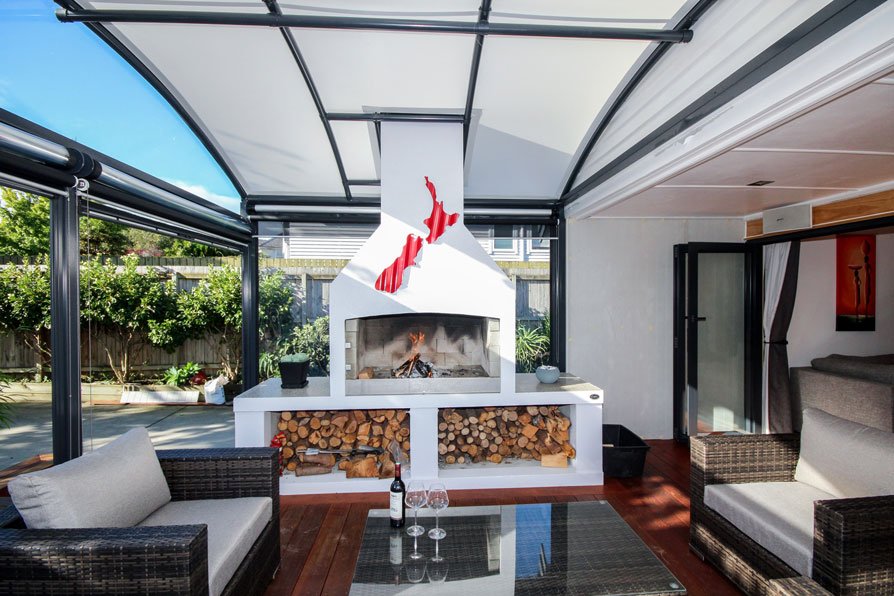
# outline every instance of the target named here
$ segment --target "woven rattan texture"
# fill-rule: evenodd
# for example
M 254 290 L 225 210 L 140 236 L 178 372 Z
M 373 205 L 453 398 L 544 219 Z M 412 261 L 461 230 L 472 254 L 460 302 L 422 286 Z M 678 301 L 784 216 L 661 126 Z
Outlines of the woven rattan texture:
M 207 529 L 201 526 L 188 526 L 46 530 L 0 529 L 0 594 L 32 594 L 39 595 L 72 594 L 208 594 Z M 262 594 L 280 563 L 279 526 L 279 473 L 277 450 L 260 448 L 253 449 L 178 450 L 157 451 L 174 500 L 228 498 L 250 496 L 270 496 L 273 502 L 273 516 L 223 592 L 229 596 Z M 6 510 L 0 513 L 0 527 L 11 528 L 22 525 L 19 517 Z
M 798 576 L 796 572 L 704 505 L 704 491 L 706 484 L 792 481 L 800 444 L 797 435 L 750 435 L 746 436 L 710 436 L 691 439 L 691 509 L 690 546 L 749 594 L 779 593 L 779 585 L 771 587 L 771 580 Z M 894 496 L 817 502 L 815 513 L 814 562 L 813 577 L 821 586 L 834 594 L 851 595 L 894 595 Z

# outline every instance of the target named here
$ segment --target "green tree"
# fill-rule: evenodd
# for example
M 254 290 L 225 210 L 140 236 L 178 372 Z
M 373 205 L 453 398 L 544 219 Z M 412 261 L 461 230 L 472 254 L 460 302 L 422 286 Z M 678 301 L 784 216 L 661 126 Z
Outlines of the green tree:
M 40 381 L 45 375 L 50 357 L 50 277 L 45 256 L 34 262 L 27 262 L 22 266 L 10 265 L 0 268 L 0 331 L 20 334 L 27 346 L 36 353 L 35 372 L 35 380 Z
M 3 187 L 0 196 L 0 245 L 0 254 L 24 256 L 49 255 L 49 199 Z
M 194 337 L 218 338 L 218 354 L 224 374 L 234 381 L 239 373 L 242 355 L 241 336 L 242 314 L 242 282 L 240 272 L 229 266 L 210 269 L 209 274 L 190 292 L 181 292 L 178 297 L 178 304 L 181 328 Z
M 0 196 L 0 254 L 23 256 L 40 256 L 49 254 L 50 238 L 50 204 L 48 198 L 4 188 Z M 86 217 L 80 217 L 80 253 L 85 254 L 119 255 L 125 253 L 129 244 L 125 228 L 117 224 Z
M 266 346 L 277 346 L 283 338 L 288 336 L 294 326 L 294 320 L 292 312 L 295 301 L 295 295 L 292 287 L 286 279 L 284 272 L 280 269 L 273 269 L 262 272 L 259 282 L 259 325 L 261 338 Z
M 312 376 L 328 374 L 329 370 L 330 357 L 329 334 L 329 316 L 324 316 L 295 328 L 286 343 L 280 356 L 289 353 L 305 353 L 309 355 L 312 366 L 311 372 Z
M 109 261 L 104 263 L 97 259 L 91 259 L 82 267 L 81 280 L 82 307 L 81 316 L 83 321 L 90 324 L 93 330 L 106 334 L 111 339 L 118 340 L 104 342 L 107 358 L 118 383 L 126 383 L 131 380 L 136 356 L 144 346 L 153 345 L 171 351 L 186 339 L 186 333 L 177 320 L 178 295 L 174 283 L 151 269 L 142 273 L 137 268 L 137 256 L 126 256 L 120 269 Z

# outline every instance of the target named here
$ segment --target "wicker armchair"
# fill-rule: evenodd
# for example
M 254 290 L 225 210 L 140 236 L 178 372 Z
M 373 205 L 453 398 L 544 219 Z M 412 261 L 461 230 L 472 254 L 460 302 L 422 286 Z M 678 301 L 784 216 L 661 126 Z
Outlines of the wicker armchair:
M 690 546 L 697 554 L 717 567 L 748 594 L 822 594 L 827 590 L 833 594 L 862 595 L 894 594 L 894 496 L 826 500 L 815 502 L 813 565 L 813 580 L 773 581 L 799 576 L 797 572 L 745 535 L 704 503 L 705 486 L 713 484 L 793 481 L 800 445 L 798 434 L 783 435 L 709 436 L 691 439 L 691 511 Z M 783 590 L 786 585 L 797 589 Z
M 0 512 L 0 594 L 209 594 L 206 525 L 58 530 L 28 530 L 12 506 Z M 217 499 L 256 496 L 272 497 L 272 517 L 234 574 L 223 593 L 230 595 L 261 594 L 280 565 L 279 476 L 278 454 L 274 448 L 231 449 L 161 450 L 157 454 L 174 500 Z

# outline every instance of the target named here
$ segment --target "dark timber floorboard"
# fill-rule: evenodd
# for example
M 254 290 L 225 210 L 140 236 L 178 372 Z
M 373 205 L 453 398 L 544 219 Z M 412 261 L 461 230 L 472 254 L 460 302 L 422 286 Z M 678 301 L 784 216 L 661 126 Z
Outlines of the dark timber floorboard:
M 689 514 L 689 453 L 687 448 L 672 441 L 648 441 L 652 448 L 648 455 L 643 477 L 631 479 L 607 479 L 604 486 L 502 490 L 450 491 L 451 506 L 580 501 L 599 499 L 607 500 L 686 587 L 690 595 L 729 595 L 741 593 L 711 566 L 701 561 L 688 550 Z M 336 596 L 348 593 L 359 550 L 367 513 L 370 509 L 387 507 L 387 494 L 283 496 L 281 502 L 282 563 L 279 572 L 267 591 L 268 596 L 292 595 L 311 596 L 321 594 Z

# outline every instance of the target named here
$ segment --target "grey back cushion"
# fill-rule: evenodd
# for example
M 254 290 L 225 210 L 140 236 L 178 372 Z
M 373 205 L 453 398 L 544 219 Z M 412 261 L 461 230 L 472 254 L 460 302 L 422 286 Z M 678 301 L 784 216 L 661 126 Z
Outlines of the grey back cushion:
M 170 491 L 146 429 L 137 427 L 101 448 L 70 461 L 38 472 L 21 475 L 10 481 L 8 488 L 14 504 L 29 529 L 116 527 L 129 527 L 137 524 L 172 499 Z
M 827 357 L 813 359 L 810 364 L 815 369 L 851 377 L 855 377 L 890 385 L 894 383 L 894 355 L 864 356 L 866 357 L 832 354 Z
M 795 473 L 795 480 L 807 484 L 841 498 L 886 495 L 894 495 L 894 433 L 873 428 L 834 416 L 821 410 L 810 408 L 804 410 L 800 454 Z

